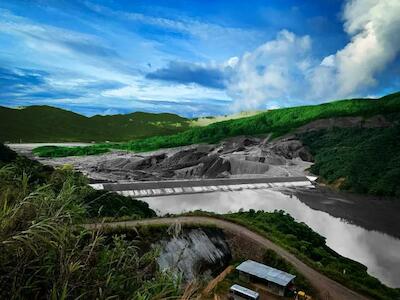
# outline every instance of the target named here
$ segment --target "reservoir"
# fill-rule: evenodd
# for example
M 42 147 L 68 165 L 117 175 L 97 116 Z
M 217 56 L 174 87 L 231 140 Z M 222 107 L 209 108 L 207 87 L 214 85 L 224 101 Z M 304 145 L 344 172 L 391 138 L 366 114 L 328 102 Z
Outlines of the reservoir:
M 159 215 L 181 213 L 196 210 L 202 210 L 221 214 L 231 212 L 236 212 L 241 209 L 246 210 L 252 209 L 268 211 L 283 210 L 293 216 L 297 221 L 305 223 L 316 232 L 326 238 L 327 245 L 341 255 L 362 263 L 368 268 L 368 273 L 377 278 L 390 287 L 400 287 L 400 235 L 398 216 L 400 212 L 400 205 L 395 201 L 381 200 L 344 193 L 338 193 L 323 189 L 291 188 L 278 188 L 276 189 L 263 189 L 176 195 L 143 198 Z

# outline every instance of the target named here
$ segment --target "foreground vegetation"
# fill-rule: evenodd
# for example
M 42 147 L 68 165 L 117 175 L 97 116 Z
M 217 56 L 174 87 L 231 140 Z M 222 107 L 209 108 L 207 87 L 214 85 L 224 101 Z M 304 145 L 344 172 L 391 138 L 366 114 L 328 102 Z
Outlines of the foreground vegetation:
M 361 264 L 341 256 L 335 252 L 326 245 L 325 238 L 316 233 L 305 224 L 296 222 L 290 215 L 280 211 L 272 213 L 251 210 L 248 212 L 241 212 L 225 215 L 224 218 L 248 227 L 248 228 L 265 236 L 277 244 L 282 246 L 313 267 L 333 279 L 352 289 L 375 299 L 389 300 L 400 299 L 400 290 L 387 287 L 378 280 L 367 273 L 367 268 Z M 266 259 L 274 260 L 274 254 L 268 253 Z
M 154 217 L 155 213 L 144 202 L 103 191 L 95 191 L 88 186 L 86 178 L 68 169 L 54 169 L 19 156 L 0 143 L 0 253 L 0 298 L 9 299 L 37 299 L 42 298 L 63 299 L 87 298 L 92 299 L 174 299 L 183 294 L 181 277 L 158 271 L 156 263 L 157 251 L 149 243 L 149 237 L 160 233 L 157 228 L 136 231 L 121 229 L 103 232 L 86 230 L 78 224 L 96 222 L 101 218 L 116 218 L 120 217 L 132 219 Z M 386 287 L 376 279 L 368 275 L 364 266 L 351 260 L 342 257 L 326 246 L 324 239 L 304 224 L 295 222 L 293 218 L 283 212 L 268 213 L 252 210 L 225 215 L 224 218 L 241 224 L 263 235 L 292 252 L 301 259 L 335 280 L 375 299 L 400 299 L 400 291 Z M 301 289 L 310 290 L 310 285 L 295 269 L 274 253 L 266 251 L 264 258 L 265 263 L 298 275 L 298 284 Z M 138 231 L 145 235 L 145 249 L 138 247 L 137 241 Z
M 339 101 L 312 106 L 307 106 L 278 109 L 255 115 L 250 117 L 215 123 L 205 127 L 195 127 L 185 131 L 169 136 L 155 136 L 142 139 L 137 139 L 130 142 L 118 144 L 103 144 L 86 147 L 86 151 L 90 151 L 94 154 L 98 151 L 102 151 L 106 148 L 111 149 L 111 148 L 134 151 L 149 151 L 161 148 L 165 148 L 181 146 L 200 143 L 216 143 L 226 138 L 241 135 L 254 135 L 267 134 L 271 133 L 273 137 L 277 137 L 293 131 L 297 128 L 318 119 L 337 117 L 352 116 L 370 117 L 379 114 L 385 115 L 400 112 L 400 93 L 396 93 L 377 100 L 360 99 Z M 46 156 L 50 157 L 66 155 L 82 155 L 83 147 L 73 147 L 68 150 L 63 149 L 51 148 L 42 147 L 36 149 L 34 152 L 40 156 Z
M 117 195 L 93 190 L 87 186 L 85 178 L 68 170 L 56 170 L 18 156 L 0 143 L 0 299 L 171 299 L 175 299 L 183 293 L 180 278 L 167 273 L 157 271 L 155 260 L 157 256 L 156 250 L 150 250 L 141 254 L 134 241 L 125 238 L 123 234 L 105 236 L 97 231 L 88 231 L 78 225 L 92 217 L 113 216 L 121 214 L 128 215 L 132 218 L 151 217 L 155 215 L 146 203 Z

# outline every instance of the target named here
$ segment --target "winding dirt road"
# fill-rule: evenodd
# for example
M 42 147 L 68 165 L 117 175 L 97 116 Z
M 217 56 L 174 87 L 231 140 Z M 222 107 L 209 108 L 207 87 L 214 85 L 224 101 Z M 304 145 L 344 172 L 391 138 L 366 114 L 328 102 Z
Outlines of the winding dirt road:
M 322 299 L 349 300 L 367 300 L 368 298 L 357 293 L 329 278 L 315 270 L 281 247 L 275 244 L 266 238 L 240 225 L 220 219 L 210 217 L 190 216 L 185 217 L 162 218 L 131 221 L 96 224 L 88 224 L 83 226 L 89 230 L 104 227 L 134 227 L 140 225 L 160 224 L 169 225 L 177 223 L 185 224 L 214 225 L 222 229 L 243 237 L 266 248 L 272 249 L 293 265 L 297 270 L 307 278 L 319 293 Z

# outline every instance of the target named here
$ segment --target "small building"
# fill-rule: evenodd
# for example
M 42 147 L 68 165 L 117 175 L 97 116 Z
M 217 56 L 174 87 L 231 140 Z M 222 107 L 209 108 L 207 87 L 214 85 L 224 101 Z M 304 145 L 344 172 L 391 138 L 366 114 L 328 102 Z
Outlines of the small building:
M 251 260 L 247 260 L 235 268 L 239 272 L 239 276 L 243 281 L 248 282 L 261 284 L 266 287 L 267 290 L 273 293 L 281 296 L 285 296 L 288 292 L 293 290 L 294 287 L 293 282 L 296 276 L 260 263 Z
M 229 292 L 229 297 L 227 298 L 234 300 L 257 300 L 260 298 L 259 293 L 244 287 L 237 284 L 235 284 L 231 286 Z

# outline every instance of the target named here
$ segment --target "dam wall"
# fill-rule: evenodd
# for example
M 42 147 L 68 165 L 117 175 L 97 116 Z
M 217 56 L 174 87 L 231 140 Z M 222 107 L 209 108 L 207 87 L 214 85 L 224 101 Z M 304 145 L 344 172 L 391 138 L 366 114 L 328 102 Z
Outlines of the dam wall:
M 91 185 L 94 189 L 101 190 L 113 191 L 125 196 L 130 196 L 138 198 L 143 197 L 174 195 L 183 194 L 204 193 L 220 191 L 237 191 L 245 189 L 262 189 L 284 187 L 313 187 L 312 180 L 306 177 L 255 177 L 253 178 L 235 178 L 213 179 L 180 180 L 160 181 L 133 182 L 121 183 L 101 183 Z

